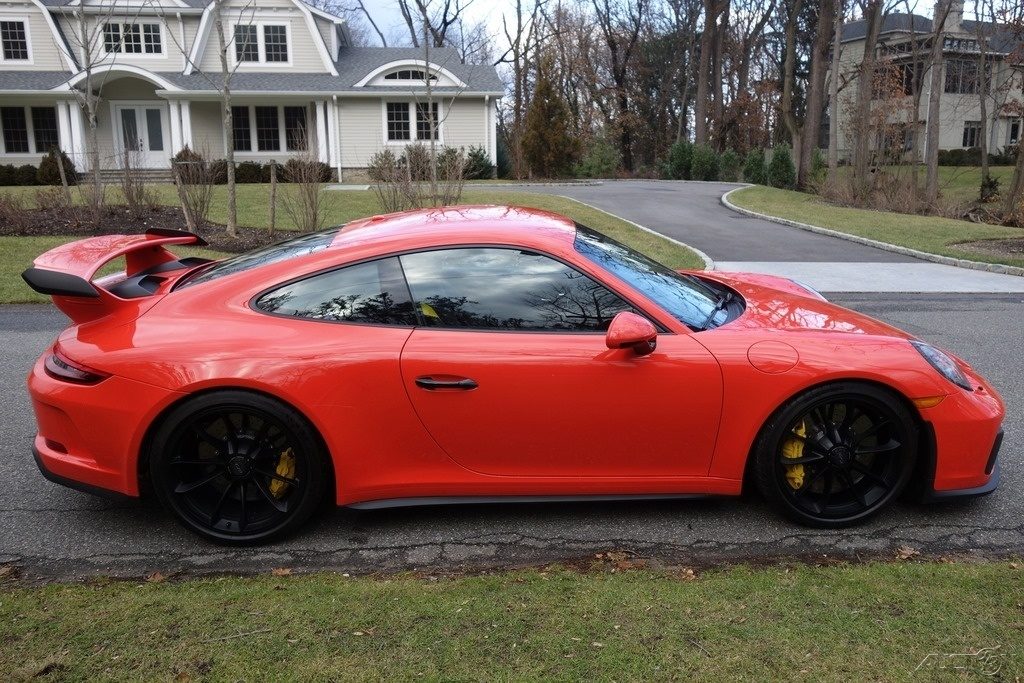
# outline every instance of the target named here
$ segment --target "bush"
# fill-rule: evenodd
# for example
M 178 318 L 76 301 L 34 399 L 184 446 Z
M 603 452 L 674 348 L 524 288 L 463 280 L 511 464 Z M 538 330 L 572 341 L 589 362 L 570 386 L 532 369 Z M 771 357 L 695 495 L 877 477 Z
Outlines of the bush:
M 727 182 L 735 182 L 740 179 L 741 169 L 741 160 L 738 154 L 731 149 L 728 149 L 722 153 L 719 159 L 719 172 L 718 176 L 719 180 Z
M 320 183 L 331 182 L 331 169 L 329 165 L 323 162 L 302 157 L 292 157 L 284 163 L 283 176 L 279 174 L 278 179 L 287 182 L 311 182 L 315 181 Z M 269 168 L 268 170 L 268 181 L 269 179 Z
M 235 177 L 236 183 L 243 184 L 253 184 L 263 182 L 263 165 L 257 162 L 251 161 L 245 161 L 236 165 L 235 172 Z
M 974 147 L 973 148 L 961 149 L 939 150 L 938 155 L 938 164 L 941 166 L 980 166 L 981 162 L 981 153 L 980 148 Z
M 210 179 L 213 184 L 227 184 L 227 161 L 224 159 L 219 159 L 209 162 L 209 169 Z
M 496 142 L 496 169 L 498 178 L 508 178 L 512 176 L 512 167 L 508 149 L 504 134 L 498 134 Z
M 812 186 L 819 186 L 826 179 L 828 169 L 827 162 L 820 148 L 815 147 L 812 154 L 811 165 L 809 172 L 809 176 L 805 183 Z
M 199 153 L 193 150 L 188 146 L 186 145 L 174 155 L 172 161 L 175 163 L 189 163 L 202 162 L 203 158 Z
M 768 180 L 768 184 L 774 187 L 788 189 L 792 189 L 795 187 L 796 175 L 795 167 L 790 150 L 787 146 L 781 146 L 773 149 L 772 157 L 767 169 Z
M 414 143 L 406 146 L 404 151 L 398 161 L 399 165 L 403 167 L 407 166 L 412 180 L 417 181 L 422 181 L 429 180 L 430 176 L 430 153 L 428 147 L 420 143 Z
M 494 173 L 494 167 L 486 150 L 480 146 L 471 146 L 468 151 L 466 158 L 466 166 L 465 175 L 467 179 L 487 179 L 492 177 Z
M 693 154 L 693 145 L 688 141 L 682 140 L 673 144 L 669 151 L 665 165 L 664 174 L 666 178 L 673 179 L 689 179 Z
M 743 170 L 743 178 L 745 182 L 761 185 L 768 185 L 767 171 L 764 150 L 755 148 L 750 150 L 746 157 Z
M 18 166 L 15 170 L 13 184 L 23 186 L 32 186 L 37 184 L 37 180 L 38 168 L 30 164 Z
M 63 165 L 68 185 L 74 185 L 77 181 L 77 174 L 73 164 L 67 154 L 53 146 L 42 160 L 37 172 L 37 182 L 41 185 L 62 185 L 58 163 Z
M 615 176 L 620 164 L 620 155 L 618 149 L 606 140 L 599 138 L 591 144 L 574 170 L 576 176 L 588 178 L 610 178 Z
M 276 174 L 279 181 L 284 182 L 284 167 L 279 162 L 271 161 L 261 166 L 260 173 L 261 182 L 269 183 L 271 179 L 271 170 L 276 167 Z
M 993 202 L 999 199 L 999 194 L 1000 180 L 993 176 L 987 175 L 981 179 L 979 198 L 981 202 Z
M 990 162 L 994 165 L 1014 165 L 1016 161 L 1018 146 L 1019 145 L 1014 144 L 1005 146 L 1000 152 L 990 155 Z
M 0 186 L 10 186 L 15 184 L 15 172 L 16 170 L 14 166 L 9 164 L 0 165 Z
M 719 167 L 719 160 L 718 155 L 710 146 L 704 145 L 698 145 L 693 148 L 690 173 L 690 178 L 694 180 L 710 181 L 714 181 L 718 179 Z

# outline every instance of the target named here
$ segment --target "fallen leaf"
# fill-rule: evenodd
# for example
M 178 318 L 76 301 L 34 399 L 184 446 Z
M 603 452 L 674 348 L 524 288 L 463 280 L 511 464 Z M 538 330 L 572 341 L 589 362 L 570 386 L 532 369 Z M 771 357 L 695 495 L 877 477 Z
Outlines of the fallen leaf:
M 897 559 L 903 560 L 907 560 L 915 556 L 920 555 L 920 551 L 912 547 L 908 546 L 902 546 L 897 549 L 896 554 Z
M 160 583 L 166 580 L 167 577 L 159 571 L 155 571 L 151 573 L 146 575 L 145 578 L 146 581 L 152 583 Z
M 602 648 L 604 647 L 604 644 L 599 642 L 592 642 L 592 644 L 591 644 L 593 647 Z
M 292 569 L 285 567 L 280 567 L 278 568 L 272 568 L 271 573 L 274 576 L 280 577 L 289 576 L 292 574 Z

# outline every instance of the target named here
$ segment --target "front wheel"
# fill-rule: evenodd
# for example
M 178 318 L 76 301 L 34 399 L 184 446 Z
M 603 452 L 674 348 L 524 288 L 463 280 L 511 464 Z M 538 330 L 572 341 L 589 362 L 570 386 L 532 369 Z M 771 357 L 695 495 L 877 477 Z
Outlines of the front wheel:
M 864 521 L 891 503 L 907 485 L 913 470 L 917 452 L 917 427 L 912 415 L 899 398 L 890 392 L 874 385 L 846 382 L 819 387 L 797 397 L 777 412 L 764 427 L 755 450 L 755 474 L 758 487 L 767 500 L 785 515 L 802 524 L 820 527 L 844 527 Z
M 264 542 L 291 532 L 307 520 L 318 506 L 329 478 L 323 449 L 309 424 L 293 409 L 266 396 L 240 391 L 221 391 L 200 396 L 172 410 L 155 433 L 150 454 L 150 475 L 156 495 L 186 528 L 209 539 L 230 544 L 251 544 Z

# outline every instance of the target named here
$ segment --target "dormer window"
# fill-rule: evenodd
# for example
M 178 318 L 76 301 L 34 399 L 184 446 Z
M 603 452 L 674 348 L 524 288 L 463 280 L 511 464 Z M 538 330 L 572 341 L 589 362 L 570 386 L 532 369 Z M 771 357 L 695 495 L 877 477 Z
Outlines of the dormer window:
M 158 55 L 163 55 L 163 43 L 160 23 L 106 23 L 103 27 L 104 50 L 108 54 Z
M 27 31 L 27 20 L 6 20 L 0 21 L 0 43 L 2 43 L 2 55 L 3 61 L 26 61 L 30 59 Z
M 238 24 L 234 26 L 235 60 L 240 63 L 269 64 L 286 65 L 290 63 L 289 42 L 289 29 L 287 24 L 258 23 Z
M 388 73 L 384 77 L 385 80 L 394 81 L 411 81 L 426 82 L 426 74 L 423 70 L 413 69 L 403 69 Z M 429 75 L 431 81 L 437 81 L 437 76 L 433 74 Z

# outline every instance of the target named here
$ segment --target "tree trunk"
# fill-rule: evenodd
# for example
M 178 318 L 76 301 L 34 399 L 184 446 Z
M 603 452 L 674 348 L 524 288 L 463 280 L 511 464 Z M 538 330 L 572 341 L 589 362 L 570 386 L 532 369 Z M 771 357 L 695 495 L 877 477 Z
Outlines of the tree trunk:
M 932 43 L 929 62 L 930 76 L 930 88 L 928 104 L 928 115 L 926 133 L 926 202 L 929 207 L 935 207 L 938 197 L 938 152 L 940 123 L 939 110 L 941 91 L 943 84 L 943 42 L 942 38 L 945 22 L 950 10 L 950 0 L 941 0 L 936 5 L 935 16 L 933 23 Z
M 856 97 L 854 121 L 861 128 L 855 137 L 854 152 L 854 191 L 861 198 L 865 197 L 870 189 L 869 174 L 871 145 L 870 140 L 871 131 L 870 124 L 871 104 L 873 93 L 875 62 L 875 53 L 882 21 L 883 0 L 870 0 L 866 10 L 867 28 L 866 39 L 858 77 L 858 85 Z
M 723 76 L 724 48 L 725 39 L 728 31 L 729 9 L 729 1 L 725 1 L 721 10 L 721 20 L 716 22 L 714 40 L 714 52 L 712 56 L 712 77 L 711 82 L 712 90 L 711 94 L 712 102 L 712 127 L 719 138 L 723 122 L 724 117 Z M 716 146 L 720 148 L 722 141 L 718 140 Z
M 790 145 L 795 151 L 800 146 L 799 142 L 801 130 L 793 111 L 793 93 L 795 86 L 796 40 L 797 21 L 802 5 L 802 0 L 791 0 L 785 26 L 785 55 L 783 67 L 783 90 L 780 103 L 780 112 L 785 126 L 790 137 Z M 799 156 L 794 157 L 799 161 Z
M 817 28 L 812 48 L 806 111 L 803 127 L 803 138 L 801 150 L 798 160 L 797 178 L 799 187 L 805 188 L 809 180 L 815 154 L 819 147 L 820 128 L 824 102 L 825 78 L 828 67 L 828 58 L 830 47 L 830 40 L 833 30 L 835 8 L 835 0 L 821 0 Z
M 238 237 L 237 222 L 237 204 L 235 174 L 235 164 L 233 144 L 233 127 L 230 82 L 231 74 L 228 61 L 222 9 L 222 4 L 226 0 L 214 0 L 214 6 L 215 30 L 217 30 L 219 54 L 222 71 L 222 108 L 223 134 L 226 142 L 227 202 L 227 233 L 232 237 Z
M 711 55 L 714 45 L 713 41 L 717 19 L 718 7 L 717 0 L 703 0 L 705 20 L 700 42 L 700 52 L 696 77 L 697 85 L 696 101 L 694 107 L 694 127 L 696 144 L 705 144 L 708 139 L 708 123 L 707 118 L 710 83 L 711 75 L 710 71 Z
M 830 175 L 834 174 L 838 167 L 838 126 L 839 106 L 838 99 L 840 72 L 841 42 L 843 18 L 845 11 L 845 0 L 839 0 L 839 4 L 835 10 L 829 97 L 829 132 L 828 165 Z

